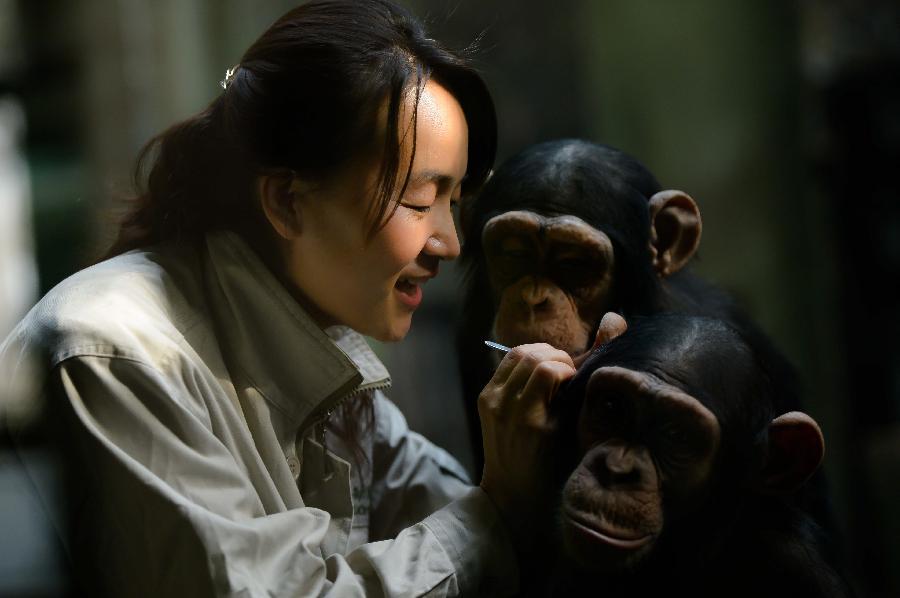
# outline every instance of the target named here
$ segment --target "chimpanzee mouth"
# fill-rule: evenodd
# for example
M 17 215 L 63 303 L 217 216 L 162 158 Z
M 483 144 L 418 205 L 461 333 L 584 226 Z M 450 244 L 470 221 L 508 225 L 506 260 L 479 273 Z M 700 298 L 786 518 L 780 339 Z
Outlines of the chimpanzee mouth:
M 583 539 L 602 543 L 623 550 L 636 550 L 652 542 L 655 535 L 645 533 L 638 530 L 627 530 L 604 525 L 597 521 L 593 521 L 569 509 L 565 509 L 563 516 L 566 524 Z

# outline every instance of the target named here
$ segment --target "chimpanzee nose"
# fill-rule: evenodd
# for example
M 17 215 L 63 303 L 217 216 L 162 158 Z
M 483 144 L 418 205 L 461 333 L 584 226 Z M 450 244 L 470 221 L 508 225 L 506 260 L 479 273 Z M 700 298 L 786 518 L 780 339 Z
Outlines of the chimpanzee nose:
M 525 285 L 522 290 L 522 299 L 528 306 L 535 310 L 539 310 L 548 306 L 550 292 L 546 284 L 542 284 L 539 280 L 533 278 L 530 283 Z
M 614 487 L 626 487 L 635 486 L 641 483 L 642 460 L 637 451 L 625 444 L 614 444 L 609 446 L 599 447 L 590 464 L 591 471 L 602 485 L 609 488 Z

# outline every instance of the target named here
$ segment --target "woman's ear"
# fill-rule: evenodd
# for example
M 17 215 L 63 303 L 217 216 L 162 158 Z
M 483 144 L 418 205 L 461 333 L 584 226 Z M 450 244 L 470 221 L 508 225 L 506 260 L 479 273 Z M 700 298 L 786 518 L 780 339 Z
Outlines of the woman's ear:
M 663 190 L 653 195 L 649 200 L 650 230 L 650 249 L 653 266 L 659 277 L 666 277 L 680 270 L 694 255 L 698 248 L 701 236 L 702 224 L 699 208 L 694 200 L 684 192 L 675 190 Z
M 302 217 L 300 201 L 303 193 L 301 180 L 290 172 L 280 172 L 260 175 L 257 182 L 257 190 L 262 209 L 266 218 L 279 236 L 287 240 L 294 238 L 302 232 Z
M 824 456 L 824 438 L 818 423 L 807 414 L 795 411 L 787 413 L 776 418 L 769 424 L 767 458 L 755 484 L 758 490 L 766 494 L 788 495 L 798 490 L 814 473 L 821 463 Z

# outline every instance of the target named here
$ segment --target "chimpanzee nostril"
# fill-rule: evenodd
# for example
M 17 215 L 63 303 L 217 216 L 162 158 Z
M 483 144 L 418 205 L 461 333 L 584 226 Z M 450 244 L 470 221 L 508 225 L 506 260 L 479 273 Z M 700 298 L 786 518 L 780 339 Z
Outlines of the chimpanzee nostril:
M 547 285 L 538 281 L 534 281 L 522 289 L 522 298 L 524 302 L 534 310 L 543 310 L 548 308 L 550 304 L 550 290 Z
M 642 479 L 640 458 L 633 449 L 626 446 L 614 445 L 599 448 L 588 464 L 590 469 L 600 484 L 608 488 L 639 485 Z

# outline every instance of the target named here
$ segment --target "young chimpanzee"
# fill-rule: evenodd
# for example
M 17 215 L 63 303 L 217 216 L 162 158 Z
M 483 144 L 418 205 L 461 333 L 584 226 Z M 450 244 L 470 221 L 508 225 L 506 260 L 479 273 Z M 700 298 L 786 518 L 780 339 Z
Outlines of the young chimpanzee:
M 496 353 L 489 353 L 481 341 L 489 338 L 509 346 L 542 341 L 569 352 L 574 357 L 589 350 L 602 315 L 610 310 L 629 317 L 671 311 L 720 318 L 737 328 L 768 356 L 777 407 L 786 411 L 801 409 L 799 386 L 793 368 L 748 316 L 724 293 L 689 272 L 689 265 L 699 245 L 702 227 L 699 207 L 685 192 L 664 188 L 639 160 L 613 147 L 569 138 L 529 147 L 501 164 L 475 200 L 464 205 L 463 220 L 464 241 L 462 258 L 469 276 L 458 343 L 465 404 L 473 437 L 472 447 L 478 461 L 482 445 L 475 398 L 494 372 Z M 820 473 L 805 492 L 808 509 L 834 536 L 836 529 L 823 477 Z
M 562 489 L 558 532 L 565 547 L 549 586 L 530 585 L 541 593 L 619 597 L 665 596 L 847 596 L 850 590 L 830 562 L 817 525 L 795 502 L 796 493 L 820 464 L 825 446 L 817 423 L 805 413 L 778 408 L 767 361 L 737 330 L 717 319 L 663 313 L 633 321 L 625 333 L 594 351 L 553 404 L 559 409 L 571 472 Z
M 602 315 L 612 310 L 626 317 L 672 311 L 719 317 L 749 329 L 756 329 L 727 296 L 686 271 L 699 245 L 702 227 L 699 207 L 685 192 L 664 188 L 641 162 L 616 148 L 580 140 L 569 139 L 543 143 L 525 149 L 502 164 L 474 200 L 463 205 L 464 242 L 462 260 L 467 269 L 468 281 L 459 340 L 462 380 L 473 431 L 479 433 L 475 398 L 490 378 L 497 363 L 481 342 L 488 337 L 508 346 L 544 341 L 575 356 L 589 350 Z M 481 449 L 480 437 L 472 439 L 475 452 Z M 780 387 L 792 386 L 786 374 Z

